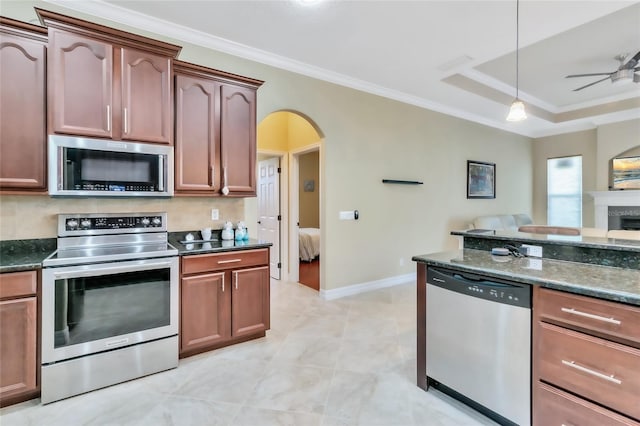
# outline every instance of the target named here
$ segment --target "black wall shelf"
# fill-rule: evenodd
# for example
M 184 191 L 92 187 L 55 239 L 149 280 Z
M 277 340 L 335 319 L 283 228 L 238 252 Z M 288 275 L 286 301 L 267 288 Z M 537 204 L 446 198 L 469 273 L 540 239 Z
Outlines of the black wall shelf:
M 415 185 L 420 185 L 424 183 L 420 181 L 403 180 L 387 179 L 386 179 L 382 179 L 382 183 L 389 184 L 396 184 Z

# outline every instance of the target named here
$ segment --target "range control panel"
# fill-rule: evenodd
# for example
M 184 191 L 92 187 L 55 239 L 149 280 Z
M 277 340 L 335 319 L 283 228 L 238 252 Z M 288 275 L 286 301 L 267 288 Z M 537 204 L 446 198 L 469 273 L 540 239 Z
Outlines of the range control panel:
M 67 231 L 80 230 L 78 229 L 87 230 L 120 229 L 141 228 L 153 228 L 162 227 L 163 222 L 160 216 L 146 216 L 144 217 L 100 217 L 96 218 L 88 217 L 74 217 L 66 219 L 65 228 Z
M 113 234 L 118 233 L 137 233 L 166 231 L 167 223 L 167 218 L 166 213 L 134 213 L 130 214 L 63 214 L 58 216 L 58 236 Z

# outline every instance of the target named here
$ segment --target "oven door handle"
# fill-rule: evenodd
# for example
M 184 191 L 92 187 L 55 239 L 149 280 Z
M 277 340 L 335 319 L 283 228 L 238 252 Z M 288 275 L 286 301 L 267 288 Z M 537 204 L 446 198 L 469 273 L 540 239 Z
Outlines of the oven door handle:
M 168 268 L 171 266 L 169 262 L 145 263 L 135 265 L 119 266 L 115 266 L 111 265 L 107 266 L 95 265 L 91 265 L 91 269 L 70 271 L 54 273 L 56 279 L 63 279 L 74 278 L 89 277 L 119 273 L 133 272 L 145 270 L 149 270 L 163 268 Z

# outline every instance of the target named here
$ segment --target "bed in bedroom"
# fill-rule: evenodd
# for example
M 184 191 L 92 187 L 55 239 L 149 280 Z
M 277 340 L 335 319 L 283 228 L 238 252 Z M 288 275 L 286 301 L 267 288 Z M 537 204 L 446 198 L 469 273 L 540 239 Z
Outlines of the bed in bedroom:
M 320 255 L 320 228 L 299 228 L 299 256 L 302 261 L 311 261 Z

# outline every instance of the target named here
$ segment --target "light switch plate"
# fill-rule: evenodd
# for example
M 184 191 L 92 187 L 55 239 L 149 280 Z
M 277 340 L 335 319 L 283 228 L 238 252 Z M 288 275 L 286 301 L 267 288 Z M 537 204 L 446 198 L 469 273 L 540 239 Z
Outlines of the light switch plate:
M 219 220 L 219 210 L 217 209 L 212 209 L 211 212 L 211 219 L 214 220 Z

